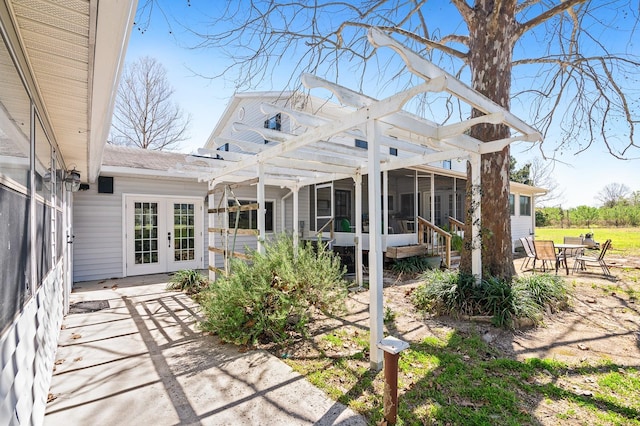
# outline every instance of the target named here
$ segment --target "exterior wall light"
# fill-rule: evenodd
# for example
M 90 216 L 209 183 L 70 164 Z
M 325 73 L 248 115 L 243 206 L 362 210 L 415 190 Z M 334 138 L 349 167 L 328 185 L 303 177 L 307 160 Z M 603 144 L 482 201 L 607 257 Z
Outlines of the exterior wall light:
M 80 182 L 81 176 L 79 171 L 74 168 L 73 170 L 67 172 L 67 176 L 64 180 L 65 187 L 67 191 L 73 192 L 77 192 L 80 187 Z

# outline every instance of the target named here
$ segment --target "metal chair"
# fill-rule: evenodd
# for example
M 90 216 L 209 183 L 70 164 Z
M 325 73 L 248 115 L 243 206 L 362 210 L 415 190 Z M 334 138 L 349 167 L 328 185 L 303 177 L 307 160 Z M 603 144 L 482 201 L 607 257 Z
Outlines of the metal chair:
M 584 248 L 567 248 L 562 251 L 563 263 L 566 258 L 567 262 L 569 258 L 575 258 L 584 254 Z M 583 245 L 583 237 L 579 237 L 565 236 L 564 239 L 564 244 L 568 244 Z
M 555 248 L 553 241 L 549 240 L 533 240 L 535 255 L 533 267 L 534 272 L 537 259 L 542 261 L 542 269 L 544 273 L 546 270 L 546 266 L 547 262 L 555 262 L 555 271 L 557 275 L 558 270 L 561 260 L 562 260 L 560 254 L 558 254 Z
M 526 255 L 526 259 L 521 266 L 521 270 L 523 270 L 528 266 L 532 259 L 535 261 L 535 252 L 533 246 L 531 237 L 521 237 L 520 240 Z
M 606 252 L 610 249 L 612 241 L 611 239 L 607 239 L 601 247 L 600 252 L 598 256 L 589 256 L 583 255 L 577 256 L 574 265 L 573 271 L 575 272 L 579 268 L 586 271 L 586 263 L 596 263 L 602 268 L 604 275 L 608 277 L 612 276 L 612 275 L 604 259 Z

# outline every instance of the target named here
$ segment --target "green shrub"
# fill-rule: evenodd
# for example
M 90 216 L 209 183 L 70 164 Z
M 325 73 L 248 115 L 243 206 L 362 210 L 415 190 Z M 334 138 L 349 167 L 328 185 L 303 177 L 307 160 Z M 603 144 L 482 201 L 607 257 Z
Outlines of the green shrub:
M 209 283 L 207 278 L 195 270 L 192 269 L 188 270 L 181 270 L 175 273 L 167 285 L 167 289 L 184 291 L 188 294 L 195 294 L 206 288 Z
M 451 245 L 452 250 L 457 251 L 461 251 L 463 246 L 463 239 L 460 235 L 456 234 L 452 234 Z
M 475 306 L 474 287 L 475 280 L 473 276 L 461 274 L 447 270 L 443 271 L 434 269 L 425 272 L 422 277 L 423 283 L 416 288 L 412 295 L 412 299 L 417 308 L 441 315 L 472 315 L 479 310 Z
M 554 311 L 566 305 L 568 298 L 568 291 L 563 279 L 557 275 L 543 274 L 537 274 L 525 277 L 521 277 L 516 280 L 514 284 L 515 288 L 528 292 L 536 305 L 543 307 L 550 306 Z
M 201 302 L 206 318 L 201 325 L 203 329 L 216 333 L 222 340 L 239 344 L 253 344 L 257 342 L 284 342 L 294 334 L 306 334 L 306 326 L 311 318 L 313 306 L 324 312 L 340 311 L 344 306 L 347 284 L 343 277 L 345 272 L 337 255 L 320 245 L 316 248 L 310 244 L 300 245 L 297 256 L 294 256 L 292 240 L 285 235 L 266 243 L 264 255 L 252 250 L 248 264 L 236 259 L 232 261 L 232 275 L 218 279 L 204 292 Z
M 545 274 L 516 279 L 511 283 L 495 278 L 486 279 L 477 284 L 473 276 L 461 274 L 457 272 L 433 270 L 423 274 L 423 281 L 412 294 L 412 301 L 418 309 L 440 315 L 485 315 L 492 316 L 492 321 L 496 326 L 507 327 L 512 325 L 516 318 L 527 318 L 537 323 L 541 320 L 544 309 L 548 306 L 555 310 L 567 304 L 567 289 L 563 280 L 556 276 Z
M 416 274 L 421 273 L 431 268 L 431 263 L 427 257 L 421 256 L 413 256 L 408 258 L 396 259 L 391 267 L 392 271 L 397 273 L 410 274 Z

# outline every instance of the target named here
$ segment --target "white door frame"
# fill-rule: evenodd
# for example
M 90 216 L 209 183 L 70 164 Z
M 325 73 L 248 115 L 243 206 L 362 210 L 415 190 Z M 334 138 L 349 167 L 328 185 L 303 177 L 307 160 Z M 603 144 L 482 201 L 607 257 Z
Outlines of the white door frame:
M 201 197 L 170 195 L 142 194 L 123 193 L 122 212 L 123 221 L 122 230 L 123 236 L 122 240 L 123 254 L 123 276 L 170 272 L 182 269 L 203 269 L 204 247 L 204 224 L 203 201 Z M 164 247 L 159 253 L 160 258 L 156 268 L 146 268 L 141 267 L 136 271 L 128 265 L 130 252 L 133 248 L 133 235 L 128 234 L 131 223 L 129 204 L 137 201 L 148 202 L 158 202 L 158 222 L 159 231 L 158 240 L 159 247 Z M 173 219 L 173 203 L 185 203 L 194 204 L 194 222 L 195 230 L 194 239 L 195 260 L 183 263 L 172 261 L 173 252 L 174 234 L 172 223 Z M 171 242 L 165 236 L 167 232 L 171 232 Z

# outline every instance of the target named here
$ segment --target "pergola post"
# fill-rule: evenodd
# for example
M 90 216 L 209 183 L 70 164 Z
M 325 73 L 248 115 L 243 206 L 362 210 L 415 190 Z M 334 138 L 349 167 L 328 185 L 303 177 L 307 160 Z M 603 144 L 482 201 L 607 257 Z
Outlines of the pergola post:
M 384 170 L 382 173 L 382 204 L 383 208 L 382 221 L 382 232 L 384 236 L 384 244 L 386 248 L 387 237 L 390 223 L 389 220 L 388 190 L 388 171 Z
M 266 233 L 265 218 L 266 214 L 265 201 L 264 166 L 264 162 L 258 162 L 257 200 L 258 204 L 257 217 L 258 233 L 257 249 L 259 253 L 263 254 L 265 250 L 264 243 L 265 245 L 265 237 Z
M 472 273 L 478 282 L 482 276 L 482 270 L 481 249 L 482 245 L 481 224 L 481 154 L 471 153 L 470 157 L 471 175 L 471 261 Z
M 207 215 L 207 220 L 208 243 L 209 247 L 207 247 L 208 253 L 208 277 L 210 281 L 216 281 L 216 274 L 212 268 L 215 268 L 215 262 L 216 254 L 208 248 L 215 246 L 215 234 L 209 231 L 216 226 L 215 219 L 215 215 L 209 212 Z M 207 198 L 208 204 L 208 208 L 212 209 L 215 204 L 215 197 L 213 191 L 215 187 L 215 180 L 208 180 L 208 193 Z
M 355 276 L 357 285 L 361 287 L 363 284 L 363 271 L 362 248 L 362 176 L 360 171 L 358 170 L 356 174 L 353 178 L 355 187 L 355 234 L 354 238 L 355 248 Z
M 292 188 L 293 194 L 293 243 L 294 255 L 297 256 L 299 243 L 299 235 L 300 231 L 299 226 L 299 188 L 297 187 Z M 282 214 L 284 217 L 284 210 Z
M 382 231 L 381 214 L 382 210 L 380 192 L 381 184 L 380 155 L 378 143 L 379 127 L 376 120 L 368 120 L 366 124 L 366 134 L 368 145 L 368 162 L 369 168 L 368 179 L 369 224 L 369 283 L 370 305 L 370 364 L 373 369 L 381 370 L 383 361 L 383 351 L 377 346 L 383 337 L 383 280 L 382 271 L 383 267 L 382 240 L 381 229 Z

